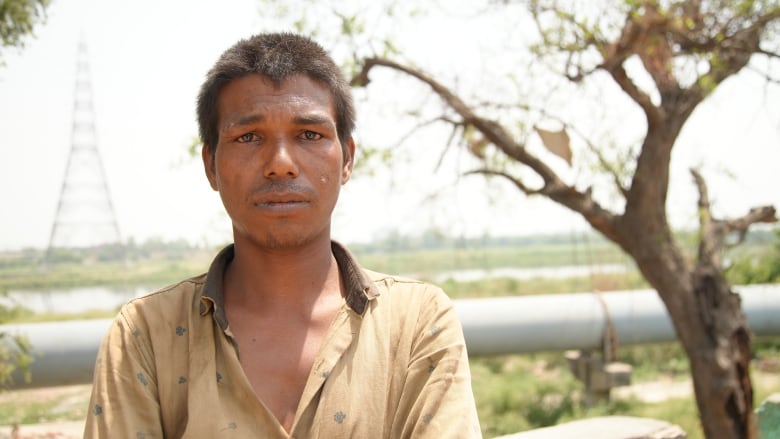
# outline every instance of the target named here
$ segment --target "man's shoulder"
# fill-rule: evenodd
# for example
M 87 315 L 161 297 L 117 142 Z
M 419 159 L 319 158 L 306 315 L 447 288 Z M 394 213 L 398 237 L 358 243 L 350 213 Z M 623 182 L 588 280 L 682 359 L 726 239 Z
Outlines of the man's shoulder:
M 162 313 L 173 311 L 184 303 L 191 303 L 199 298 L 206 279 L 206 274 L 204 273 L 163 287 L 131 300 L 122 308 L 127 309 L 134 309 L 139 311 L 148 310 L 153 310 Z
M 379 296 L 385 295 L 396 296 L 413 295 L 419 298 L 428 297 L 437 297 L 446 298 L 446 295 L 440 287 L 427 281 L 400 275 L 395 275 L 369 270 L 364 268 L 363 270 L 367 277 L 379 289 Z
M 426 284 L 426 282 L 421 280 L 416 279 L 400 275 L 395 275 L 374 271 L 369 269 L 363 268 L 363 271 L 372 282 L 377 283 L 387 282 L 405 284 Z

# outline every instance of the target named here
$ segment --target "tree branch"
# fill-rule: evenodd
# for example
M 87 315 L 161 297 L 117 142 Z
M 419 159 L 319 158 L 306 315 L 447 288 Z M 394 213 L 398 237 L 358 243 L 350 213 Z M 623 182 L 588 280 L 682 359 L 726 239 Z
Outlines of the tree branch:
M 419 69 L 403 65 L 384 58 L 372 57 L 364 60 L 361 69 L 351 82 L 352 86 L 365 86 L 370 82 L 369 73 L 375 66 L 382 66 L 396 70 L 415 78 L 429 86 L 461 119 L 464 126 L 473 125 L 487 140 L 512 159 L 529 167 L 543 179 L 543 187 L 537 190 L 531 190 L 523 185 L 517 186 L 526 193 L 542 193 L 554 201 L 580 214 L 595 228 L 611 239 L 617 239 L 617 233 L 615 229 L 616 218 L 614 214 L 602 208 L 592 197 L 590 190 L 581 192 L 563 182 L 553 170 L 536 157 L 527 152 L 522 144 L 517 143 L 506 129 L 495 121 L 483 118 L 476 114 L 472 108 L 445 86 Z M 486 170 L 482 173 L 507 177 L 494 170 Z M 512 179 L 516 185 L 520 182 Z
M 757 53 L 764 55 L 770 58 L 780 59 L 780 54 L 759 48 L 756 52 Z
M 639 89 L 633 81 L 629 77 L 622 64 L 613 65 L 609 64 L 602 64 L 602 69 L 606 70 L 625 93 L 641 107 L 646 117 L 648 123 L 648 127 L 654 127 L 659 126 L 662 118 L 660 110 L 653 104 L 649 95 Z
M 700 236 L 698 255 L 698 263 L 710 266 L 718 270 L 722 270 L 722 252 L 726 246 L 725 239 L 727 235 L 734 232 L 738 233 L 738 240 L 735 245 L 743 242 L 750 226 L 757 223 L 773 223 L 778 221 L 775 208 L 771 206 L 765 206 L 753 208 L 744 216 L 727 220 L 713 219 L 707 185 L 701 174 L 695 169 L 690 170 L 699 193 L 698 208 L 699 212 Z
M 780 78 L 776 78 L 772 77 L 769 73 L 759 70 L 749 65 L 745 68 L 753 72 L 763 78 L 767 83 L 775 85 L 780 85 Z
M 417 79 L 429 86 L 444 102 L 462 118 L 462 125 L 472 125 L 481 132 L 483 136 L 510 157 L 528 166 L 541 176 L 547 186 L 561 184 L 559 177 L 545 164 L 525 150 L 524 146 L 514 141 L 513 136 L 500 125 L 494 121 L 480 117 L 461 99 L 445 86 L 418 69 L 403 65 L 387 59 L 374 57 L 365 59 L 361 70 L 350 83 L 355 86 L 369 84 L 368 74 L 373 67 L 378 66 L 387 67 L 404 73 Z
M 479 174 L 487 176 L 496 176 L 505 178 L 509 181 L 517 188 L 526 195 L 530 195 L 539 194 L 540 191 L 531 189 L 527 186 L 521 181 L 515 177 L 511 175 L 506 172 L 492 169 L 484 168 L 478 169 L 466 172 L 465 176 L 466 175 L 472 175 Z
M 629 190 L 622 184 L 621 179 L 623 177 L 613 164 L 607 158 L 599 147 L 595 144 L 580 130 L 575 126 L 559 117 L 549 113 L 545 108 L 521 104 L 509 105 L 496 104 L 491 102 L 481 102 L 479 107 L 485 107 L 493 109 L 502 109 L 506 110 L 521 109 L 526 111 L 538 113 L 541 117 L 550 119 L 560 123 L 563 128 L 575 134 L 584 141 L 588 149 L 596 156 L 598 163 L 606 173 L 610 175 L 618 191 L 626 198 Z
M 736 244 L 742 243 L 750 226 L 757 223 L 774 223 L 778 221 L 776 214 L 776 210 L 774 206 L 769 205 L 763 206 L 751 208 L 748 213 L 740 217 L 723 221 L 727 233 L 732 233 L 737 232 L 739 235 L 739 239 Z

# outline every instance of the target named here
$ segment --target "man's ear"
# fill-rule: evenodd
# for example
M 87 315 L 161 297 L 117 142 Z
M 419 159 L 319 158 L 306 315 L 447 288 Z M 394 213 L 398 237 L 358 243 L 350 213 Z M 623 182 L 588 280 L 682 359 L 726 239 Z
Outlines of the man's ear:
M 344 155 L 344 162 L 342 172 L 341 185 L 345 184 L 350 178 L 353 169 L 354 163 L 355 145 L 354 140 L 351 136 L 347 142 L 345 146 Z
M 213 190 L 217 191 L 218 189 L 216 181 L 215 157 L 216 151 L 212 151 L 210 147 L 204 143 L 202 147 L 201 153 L 205 172 L 208 180 Z

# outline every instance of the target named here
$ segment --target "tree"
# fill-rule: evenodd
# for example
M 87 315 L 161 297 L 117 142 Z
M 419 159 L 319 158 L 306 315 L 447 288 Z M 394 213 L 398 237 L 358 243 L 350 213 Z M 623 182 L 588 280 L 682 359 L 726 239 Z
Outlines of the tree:
M 34 27 L 45 20 L 45 11 L 52 0 L 0 0 L 0 48 L 14 47 L 21 48 L 24 46 L 25 38 L 33 33 Z M 0 51 L 0 59 L 2 59 L 2 51 Z
M 8 47 L 23 47 L 25 37 L 32 34 L 34 26 L 45 19 L 45 10 L 51 0 L 0 0 L 0 65 L 2 65 L 2 49 Z M 29 353 L 30 348 L 25 337 L 0 332 L 0 385 L 6 384 L 14 370 L 20 369 L 27 375 L 27 369 L 32 359 Z M 14 312 L 0 305 L 0 321 L 4 320 L 5 315 Z
M 513 21 L 515 30 L 503 36 L 503 58 L 493 61 L 496 65 L 509 63 L 521 42 L 513 39 L 534 29 L 532 62 L 514 65 L 495 88 L 514 84 L 521 93 L 507 93 L 488 102 L 456 90 L 466 72 L 433 75 L 419 66 L 421 60 L 399 48 L 397 37 L 382 37 L 377 15 L 367 15 L 368 8 L 335 11 L 343 38 L 352 45 L 346 65 L 357 88 L 388 85 L 385 69 L 424 84 L 443 103 L 438 114 L 416 125 L 414 129 L 435 124 L 449 126 L 452 142 L 443 142 L 445 153 L 454 142 L 470 152 L 478 165 L 469 173 L 504 179 L 526 196 L 543 196 L 579 214 L 592 226 L 628 254 L 665 303 L 681 343 L 690 360 L 695 393 L 704 433 L 709 438 L 754 438 L 753 391 L 750 379 L 751 335 L 738 298 L 723 275 L 723 253 L 728 235 L 741 241 L 752 224 L 777 222 L 774 206 L 759 206 L 736 218 L 719 218 L 714 214 L 705 178 L 697 168 L 690 171 L 698 194 L 698 253 L 690 258 L 675 239 L 667 211 L 672 151 L 681 132 L 695 109 L 727 79 L 746 69 L 757 69 L 759 59 L 765 62 L 759 72 L 770 87 L 780 82 L 770 69 L 780 57 L 778 34 L 780 7 L 776 0 L 626 0 L 622 2 L 586 2 L 547 0 L 503 0 L 472 7 L 459 4 L 452 11 L 475 16 L 492 11 L 495 21 Z M 538 75 L 543 64 L 550 87 L 568 90 L 570 97 L 597 81 L 615 84 L 641 118 L 640 141 L 592 140 L 563 116 L 554 116 L 543 104 L 537 107 L 522 100 L 534 92 L 518 77 Z M 299 1 L 298 8 L 286 2 L 281 15 L 301 10 L 294 25 L 323 39 L 331 22 L 323 11 L 312 12 L 313 2 Z M 563 158 L 569 166 L 581 154 L 587 154 L 609 180 L 613 190 L 606 192 L 603 184 L 572 182 L 572 174 L 553 157 Z M 402 1 L 388 1 L 380 13 L 393 17 L 398 28 L 426 10 Z M 552 155 L 532 149 L 531 140 L 536 133 Z M 491 37 L 464 27 L 462 31 L 478 42 Z M 558 126 L 552 130 L 537 122 L 555 120 Z M 586 147 L 573 148 L 576 139 Z M 444 42 L 453 36 L 438 35 Z

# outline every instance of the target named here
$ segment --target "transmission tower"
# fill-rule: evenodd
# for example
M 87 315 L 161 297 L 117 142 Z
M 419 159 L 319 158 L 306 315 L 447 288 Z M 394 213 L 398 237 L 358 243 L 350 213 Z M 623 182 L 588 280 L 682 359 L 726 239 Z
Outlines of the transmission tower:
M 71 145 L 48 246 L 46 259 L 48 260 L 53 249 L 69 249 L 94 247 L 109 244 L 121 244 L 119 229 L 107 184 L 106 175 L 98 148 L 90 73 L 86 43 L 82 38 L 78 46 L 74 93 L 73 115 L 71 135 Z

